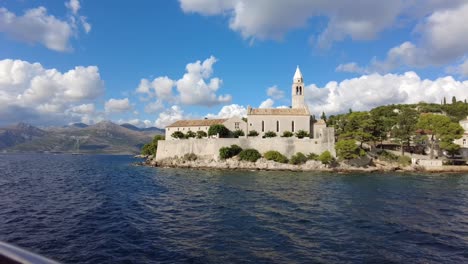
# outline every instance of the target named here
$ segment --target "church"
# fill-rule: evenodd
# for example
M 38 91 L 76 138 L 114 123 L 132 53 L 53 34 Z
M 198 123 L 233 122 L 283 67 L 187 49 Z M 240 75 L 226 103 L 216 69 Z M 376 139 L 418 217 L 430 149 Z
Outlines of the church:
M 316 121 L 310 112 L 305 100 L 305 90 L 303 77 L 298 65 L 293 77 L 293 81 L 291 91 L 292 103 L 290 108 L 252 108 L 249 106 L 247 110 L 247 123 L 239 117 L 234 117 L 227 119 L 213 119 L 191 120 L 180 120 L 166 127 L 166 139 L 171 140 L 176 140 L 171 136 L 176 130 L 185 133 L 189 131 L 195 132 L 202 131 L 208 132 L 210 126 L 216 124 L 221 124 L 227 127 L 231 131 L 242 130 L 246 136 L 252 131 L 256 131 L 261 139 L 267 132 L 274 132 L 279 138 L 285 131 L 296 133 L 301 130 L 305 131 L 309 134 L 309 138 L 319 139 L 325 134 L 326 125 L 323 119 Z
M 323 120 L 316 121 L 311 114 L 305 101 L 305 90 L 303 77 L 298 65 L 293 77 L 293 81 L 291 91 L 292 103 L 290 108 L 252 108 L 249 106 L 247 110 L 247 134 L 254 129 L 261 137 L 267 132 L 275 132 L 279 137 L 286 131 L 294 133 L 303 130 L 309 133 L 309 138 L 319 138 L 321 135 L 321 130 L 327 126 Z

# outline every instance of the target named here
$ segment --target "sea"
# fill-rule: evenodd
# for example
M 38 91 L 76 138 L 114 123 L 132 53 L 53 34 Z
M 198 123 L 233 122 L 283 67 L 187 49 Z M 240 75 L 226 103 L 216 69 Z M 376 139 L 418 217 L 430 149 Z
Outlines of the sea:
M 16 154 L 0 154 L 0 240 L 10 243 L 63 263 L 468 263 L 468 174 L 351 173 L 347 174 L 331 173 L 170 169 L 136 166 L 137 159 L 129 156 L 89 155 Z

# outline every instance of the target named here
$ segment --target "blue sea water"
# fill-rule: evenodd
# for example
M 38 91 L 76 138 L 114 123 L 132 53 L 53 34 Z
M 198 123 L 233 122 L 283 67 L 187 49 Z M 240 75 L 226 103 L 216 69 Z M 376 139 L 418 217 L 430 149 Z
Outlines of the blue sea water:
M 65 263 L 468 263 L 468 175 L 452 174 L 352 174 L 166 169 L 133 166 L 134 159 L 128 156 L 23 154 L 19 155 L 0 155 L 0 239 Z

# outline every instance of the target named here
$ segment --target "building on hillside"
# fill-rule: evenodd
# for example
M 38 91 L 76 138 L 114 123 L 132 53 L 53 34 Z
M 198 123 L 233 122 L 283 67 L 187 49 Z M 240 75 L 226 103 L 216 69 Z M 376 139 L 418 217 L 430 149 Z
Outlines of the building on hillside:
M 279 136 L 283 134 L 283 132 L 288 131 L 294 133 L 303 130 L 310 134 L 310 138 L 318 138 L 322 133 L 321 131 L 326 128 L 326 124 L 323 120 L 315 121 L 311 114 L 305 101 L 305 90 L 303 76 L 298 66 L 293 77 L 293 82 L 291 90 L 292 100 L 292 104 L 290 108 L 262 108 L 254 109 L 249 106 L 247 110 L 247 117 L 248 121 L 247 132 L 255 130 L 261 136 L 270 131 L 275 133 Z
M 462 120 L 459 122 L 460 126 L 464 129 L 464 133 L 462 137 L 459 139 L 457 139 L 453 142 L 461 147 L 460 152 L 460 153 L 463 157 L 468 158 L 468 116 L 466 119 Z
M 174 132 L 179 131 L 185 134 L 189 131 L 197 133 L 197 131 L 203 131 L 208 134 L 209 127 L 213 125 L 222 124 L 231 131 L 242 130 L 246 135 L 247 127 L 247 123 L 239 117 L 234 117 L 226 119 L 212 119 L 190 120 L 181 120 L 177 121 L 166 127 L 165 136 L 166 140 L 172 140 L 176 139 L 171 136 Z

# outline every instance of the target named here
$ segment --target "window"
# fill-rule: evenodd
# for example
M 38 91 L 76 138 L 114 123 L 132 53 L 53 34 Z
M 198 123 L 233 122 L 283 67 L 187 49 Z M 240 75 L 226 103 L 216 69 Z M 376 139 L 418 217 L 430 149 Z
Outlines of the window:
M 240 123 L 239 122 L 235 122 L 235 129 L 239 129 L 239 125 Z
M 293 120 L 292 122 L 292 130 L 291 128 L 292 132 L 295 132 L 295 124 Z
M 262 132 L 264 132 L 264 121 L 262 121 Z
M 466 139 L 463 139 L 463 145 L 466 145 Z
M 276 124 L 276 132 L 279 132 L 279 121 L 277 121 Z

